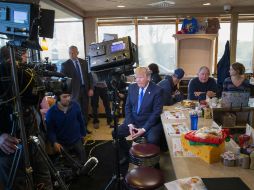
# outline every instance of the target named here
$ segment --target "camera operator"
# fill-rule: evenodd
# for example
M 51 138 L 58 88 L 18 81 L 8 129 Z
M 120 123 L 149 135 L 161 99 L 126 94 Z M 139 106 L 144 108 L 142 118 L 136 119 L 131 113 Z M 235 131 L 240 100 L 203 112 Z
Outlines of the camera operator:
M 13 81 L 11 78 L 11 61 L 8 46 L 3 46 L 0 51 L 1 55 L 0 74 L 1 78 L 0 83 L 0 89 L 2 94 L 0 96 L 1 103 L 0 110 L 1 117 L 0 118 L 0 189 L 6 188 L 10 170 L 14 156 L 14 152 L 18 149 L 17 145 L 21 142 L 20 135 L 20 130 L 18 126 L 16 126 L 19 115 L 12 114 L 15 110 L 14 105 L 15 97 L 13 97 Z M 32 71 L 24 69 L 21 65 L 26 63 L 27 56 L 25 49 L 16 52 L 16 56 L 21 64 L 17 68 L 20 92 L 23 115 L 19 116 L 24 118 L 24 124 L 27 137 L 34 135 L 39 136 L 41 123 L 40 120 L 40 116 L 36 109 L 40 98 L 40 94 L 36 94 L 33 92 L 35 81 L 33 78 Z M 33 170 L 33 175 L 36 188 L 49 190 L 53 189 L 51 181 L 50 173 L 47 166 L 34 145 L 28 142 L 28 146 L 30 159 Z M 27 189 L 27 182 L 23 157 L 22 155 L 21 158 L 16 175 L 13 188 L 16 190 Z

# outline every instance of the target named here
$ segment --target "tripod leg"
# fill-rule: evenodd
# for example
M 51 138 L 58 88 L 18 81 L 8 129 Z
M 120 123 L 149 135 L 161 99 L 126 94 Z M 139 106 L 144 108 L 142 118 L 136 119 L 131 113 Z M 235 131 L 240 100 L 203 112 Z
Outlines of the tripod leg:
M 52 173 L 53 175 L 57 180 L 61 188 L 61 189 L 66 190 L 68 190 L 68 188 L 62 178 L 59 173 L 55 168 L 52 162 L 41 146 L 39 141 L 37 137 L 32 137 L 30 138 L 33 143 L 34 143 L 40 154 L 44 160 L 47 165 L 49 169 Z
M 73 164 L 73 166 L 77 169 L 79 169 L 83 167 L 81 163 L 77 162 L 76 160 L 72 158 L 70 154 L 68 153 L 67 152 L 64 148 L 61 148 L 61 151 L 69 162 Z
M 113 175 L 111 179 L 105 188 L 105 190 L 108 190 L 114 182 L 116 179 L 117 178 L 115 174 L 114 177 Z
M 114 175 L 109 182 L 104 190 L 128 190 L 127 186 L 126 185 L 122 176 L 120 178 L 116 175 Z
M 7 190 L 9 190 L 13 189 L 13 187 L 14 179 L 15 179 L 18 166 L 18 164 L 19 164 L 22 151 L 22 144 L 21 146 L 19 143 L 18 148 L 15 153 L 12 164 L 8 179 L 7 186 Z

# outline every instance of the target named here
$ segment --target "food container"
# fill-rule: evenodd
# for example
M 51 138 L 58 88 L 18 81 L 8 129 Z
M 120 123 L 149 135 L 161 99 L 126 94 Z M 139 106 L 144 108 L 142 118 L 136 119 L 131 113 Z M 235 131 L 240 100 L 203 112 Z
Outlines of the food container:
M 250 169 L 253 169 L 254 171 L 254 151 L 250 154 L 250 158 L 251 162 L 250 165 Z
M 221 155 L 223 165 L 227 166 L 228 167 L 233 167 L 237 165 L 237 161 L 238 157 L 237 155 L 230 151 L 226 151 L 228 152 L 225 152 L 222 154 Z
M 244 169 L 249 169 L 250 167 L 250 159 L 249 155 L 241 154 L 240 155 L 240 166 Z
M 236 160 L 223 159 L 223 165 L 228 167 L 232 167 L 236 166 Z

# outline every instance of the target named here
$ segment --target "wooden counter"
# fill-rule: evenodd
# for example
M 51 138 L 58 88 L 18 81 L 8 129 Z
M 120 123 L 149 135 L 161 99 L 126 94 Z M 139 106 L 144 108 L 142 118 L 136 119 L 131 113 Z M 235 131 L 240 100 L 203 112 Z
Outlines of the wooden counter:
M 212 164 L 208 164 L 199 158 L 197 157 L 174 157 L 173 155 L 172 140 L 173 136 L 168 135 L 166 127 L 169 123 L 173 123 L 177 121 L 173 120 L 170 120 L 165 117 L 164 113 L 162 113 L 161 116 L 163 126 L 167 142 L 171 156 L 173 166 L 177 179 L 186 177 L 195 176 L 199 176 L 204 178 L 223 177 L 239 177 L 248 185 L 250 189 L 254 190 L 254 170 L 248 169 L 243 169 L 240 167 L 226 167 L 220 162 Z M 198 123 L 199 127 L 205 126 L 212 125 L 213 119 L 207 119 L 199 118 Z M 185 122 L 189 126 L 190 121 L 189 120 L 189 115 L 188 111 L 184 111 L 186 119 L 181 121 Z M 163 110 L 175 110 L 175 106 L 165 106 Z

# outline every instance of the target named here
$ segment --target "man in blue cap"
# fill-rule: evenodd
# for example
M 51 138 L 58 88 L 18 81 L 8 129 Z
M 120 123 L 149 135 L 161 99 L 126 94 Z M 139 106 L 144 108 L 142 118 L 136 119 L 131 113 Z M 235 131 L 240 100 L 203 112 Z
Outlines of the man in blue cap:
M 165 79 L 159 82 L 158 85 L 163 88 L 163 104 L 166 105 L 173 105 L 173 104 L 182 100 L 183 100 L 183 96 L 180 91 L 179 91 L 177 86 L 178 86 L 179 83 L 184 76 L 185 73 L 183 69 L 179 68 L 178 67 L 170 77 L 170 75 L 165 77 Z

